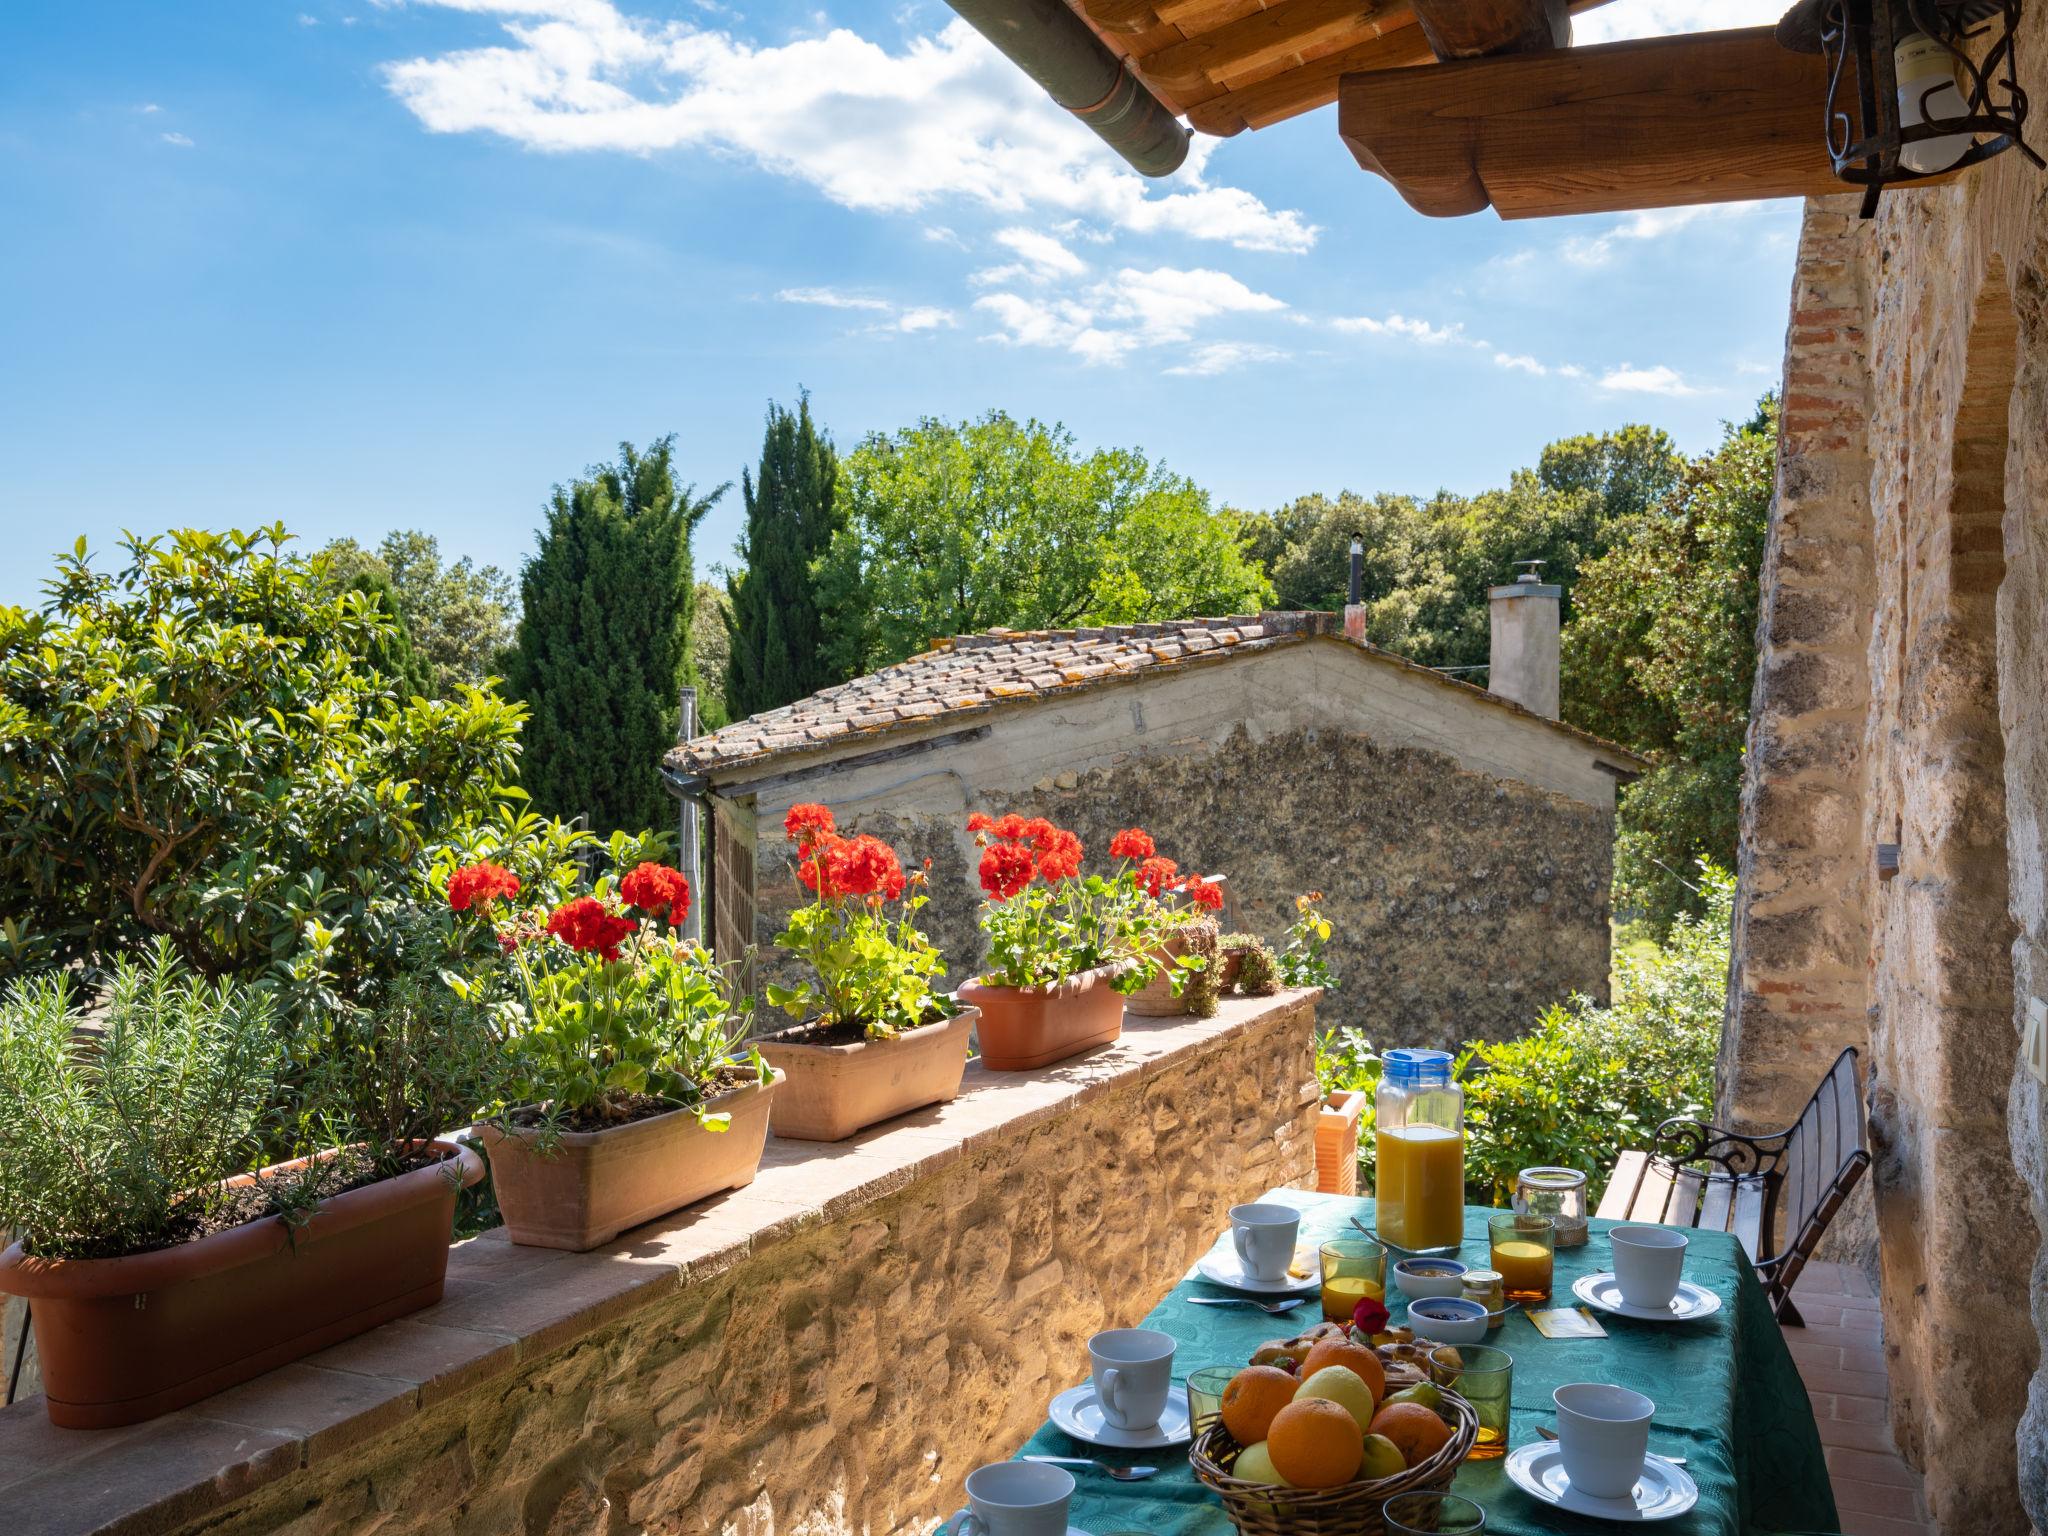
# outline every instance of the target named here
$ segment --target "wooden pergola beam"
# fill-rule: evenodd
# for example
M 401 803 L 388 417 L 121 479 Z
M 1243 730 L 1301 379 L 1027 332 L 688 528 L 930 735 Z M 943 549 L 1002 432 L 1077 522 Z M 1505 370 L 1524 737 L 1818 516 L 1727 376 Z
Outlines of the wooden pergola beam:
M 1278 4 L 1196 36 L 1169 45 L 1134 61 L 1145 78 L 1172 90 L 1199 89 L 1357 32 L 1368 43 L 1395 29 L 1413 29 L 1413 16 L 1405 0 L 1282 0 Z
M 1438 60 L 1454 60 L 1504 54 L 1540 53 L 1570 45 L 1570 12 L 1566 0 L 1413 0 L 1413 10 Z
M 1385 177 L 1419 212 L 1440 217 L 1467 214 L 1492 206 L 1502 218 L 1541 217 L 1840 192 L 1824 142 L 1825 65 L 1822 59 L 1781 49 L 1768 27 L 1569 48 L 1538 55 L 1441 63 L 1428 68 L 1346 74 L 1340 86 L 1339 132 L 1362 167 Z

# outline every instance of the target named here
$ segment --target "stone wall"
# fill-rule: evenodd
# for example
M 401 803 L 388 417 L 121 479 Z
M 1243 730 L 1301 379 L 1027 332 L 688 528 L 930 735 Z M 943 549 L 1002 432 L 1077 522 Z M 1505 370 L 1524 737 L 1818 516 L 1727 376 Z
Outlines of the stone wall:
M 1433 740 L 1358 708 L 1346 713 L 1343 646 L 1322 641 L 1320 659 L 1302 650 L 1217 669 L 1206 677 L 1100 694 L 918 757 L 783 785 L 758 797 L 760 859 L 756 932 L 765 977 L 787 973 L 769 951 L 791 905 L 805 896 L 781 855 L 780 821 L 791 800 L 817 798 L 833 806 L 843 826 L 888 838 L 911 861 L 932 858 L 932 899 L 921 920 L 950 959 L 950 985 L 970 978 L 985 950 L 976 923 L 978 854 L 963 826 L 969 810 L 1044 815 L 1079 832 L 1097 869 L 1117 828 L 1141 825 L 1185 868 L 1227 876 L 1228 924 L 1280 941 L 1301 891 L 1320 889 L 1336 931 L 1330 957 L 1342 987 L 1322 1004 L 1324 1023 L 1360 1027 L 1378 1045 L 1442 1046 L 1525 1034 L 1542 1009 L 1577 992 L 1607 998 L 1614 778 L 1587 765 L 1576 782 L 1531 761 L 1518 777 L 1512 752 L 1529 737 L 1546 746 L 1552 728 L 1503 714 L 1510 742 L 1476 762 L 1460 757 L 1457 714 L 1439 709 Z M 1200 689 L 1204 716 L 1193 722 L 1177 714 L 1173 689 Z M 1117 729 L 1113 750 L 1091 752 L 1088 731 Z
M 1836 200 L 1809 205 L 1796 308 L 1787 361 L 1787 433 L 1772 573 L 1774 608 L 1819 592 L 1838 607 L 1810 657 L 1766 625 L 1746 801 L 1738 996 L 1723 1080 L 1736 1113 L 1775 1110 L 1771 1079 L 1853 1037 L 1856 1000 L 1866 1004 L 1877 1260 L 1882 1272 L 1895 1427 L 1902 1449 L 1925 1470 L 1928 1499 L 1944 1532 L 2048 1530 L 2048 1376 L 2038 1369 L 2048 1318 L 2043 1088 L 2016 1061 L 2027 998 L 2048 993 L 2048 521 L 2048 178 L 2008 155 L 1947 188 L 1889 193 L 1867 226 Z M 2048 86 L 2048 15 L 2035 8 L 2022 25 L 2023 83 L 2037 99 Z M 1808 569 L 1785 562 L 1813 528 L 1826 529 Z M 1877 879 L 1879 847 L 1897 848 L 1895 877 Z M 1782 835 L 1781 804 L 1808 850 Z
M 1122 1042 L 1038 1073 L 992 1074 L 971 1065 L 962 1097 L 835 1146 L 772 1141 L 757 1182 L 582 1256 L 513 1247 L 499 1232 L 456 1246 L 447 1297 L 437 1306 L 144 1427 L 95 1435 L 52 1430 L 35 1402 L 0 1414 L 0 1502 L 10 1528 L 51 1536 L 115 1529 L 240 1536 L 610 1536 L 647 1531 L 799 1536 L 927 1531 L 959 1505 L 965 1472 L 1012 1454 L 1043 1419 L 1050 1396 L 1087 1375 L 1086 1337 L 1140 1320 L 1227 1225 L 1227 1207 L 1275 1188 L 1312 1184 L 1314 993 L 1228 1004 L 1215 1021 L 1129 1021 Z

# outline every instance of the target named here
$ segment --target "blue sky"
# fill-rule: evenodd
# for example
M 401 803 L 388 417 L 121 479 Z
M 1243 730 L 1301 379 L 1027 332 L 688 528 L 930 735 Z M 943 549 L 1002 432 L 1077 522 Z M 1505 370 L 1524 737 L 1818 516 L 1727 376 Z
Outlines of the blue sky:
M 699 486 L 734 480 L 757 451 L 764 406 L 803 387 L 842 446 L 931 414 L 957 418 L 992 407 L 1064 421 L 1085 444 L 1139 445 L 1235 505 L 1265 509 L 1308 491 L 1482 489 L 1562 435 L 1643 419 L 1700 451 L 1776 377 L 1798 215 L 1793 203 L 1539 222 L 1423 219 L 1350 160 L 1329 109 L 1226 141 L 1203 140 L 1176 178 L 1148 184 L 1038 94 L 937 0 L 205 0 L 8 0 L 0 30 L 0 601 L 32 602 L 56 547 L 186 523 L 245 526 L 280 518 L 310 541 L 416 525 L 459 553 L 517 570 L 549 487 L 614 449 L 672 431 Z M 1582 40 L 1770 19 L 1783 0 L 1620 0 L 1580 20 Z M 736 488 L 708 522 L 698 565 L 728 559 L 741 510 Z

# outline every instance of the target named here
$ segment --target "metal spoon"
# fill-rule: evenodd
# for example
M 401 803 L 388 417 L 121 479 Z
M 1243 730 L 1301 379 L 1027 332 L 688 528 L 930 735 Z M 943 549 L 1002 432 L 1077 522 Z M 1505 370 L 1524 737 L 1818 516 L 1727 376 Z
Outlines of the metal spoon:
M 1305 1295 L 1290 1300 L 1278 1302 L 1268 1302 L 1250 1298 L 1224 1298 L 1190 1297 L 1184 1298 L 1192 1304 L 1223 1307 L 1245 1307 L 1259 1310 L 1270 1315 L 1283 1315 L 1298 1308 L 1311 1298 Z
M 1540 1437 L 1554 1442 L 1559 1438 L 1555 1430 L 1545 1425 L 1537 1425 L 1537 1432 Z M 1676 1466 L 1683 1466 L 1687 1465 L 1687 1458 L 1680 1456 L 1670 1456 L 1659 1453 L 1651 1453 L 1658 1455 L 1659 1459 Z
M 1158 1469 L 1150 1466 L 1119 1467 L 1089 1458 L 1034 1455 L 1020 1457 L 1025 1461 L 1063 1466 L 1092 1467 L 1118 1482 L 1133 1482 L 1145 1480 L 1155 1475 Z

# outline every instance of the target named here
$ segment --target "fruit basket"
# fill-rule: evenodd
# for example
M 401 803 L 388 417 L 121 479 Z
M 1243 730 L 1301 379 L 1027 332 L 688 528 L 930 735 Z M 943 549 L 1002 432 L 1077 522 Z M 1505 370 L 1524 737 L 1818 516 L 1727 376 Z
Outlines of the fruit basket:
M 1432 1455 L 1391 1477 L 1351 1482 L 1324 1489 L 1306 1489 L 1238 1479 L 1231 1474 L 1241 1449 L 1219 1419 L 1195 1439 L 1188 1456 L 1197 1478 L 1222 1499 L 1227 1515 L 1241 1536 L 1384 1536 L 1382 1506 L 1389 1497 L 1412 1491 L 1446 1489 L 1477 1438 L 1477 1417 L 1470 1403 L 1453 1391 L 1442 1391 L 1438 1415 L 1452 1428 L 1449 1440 Z

